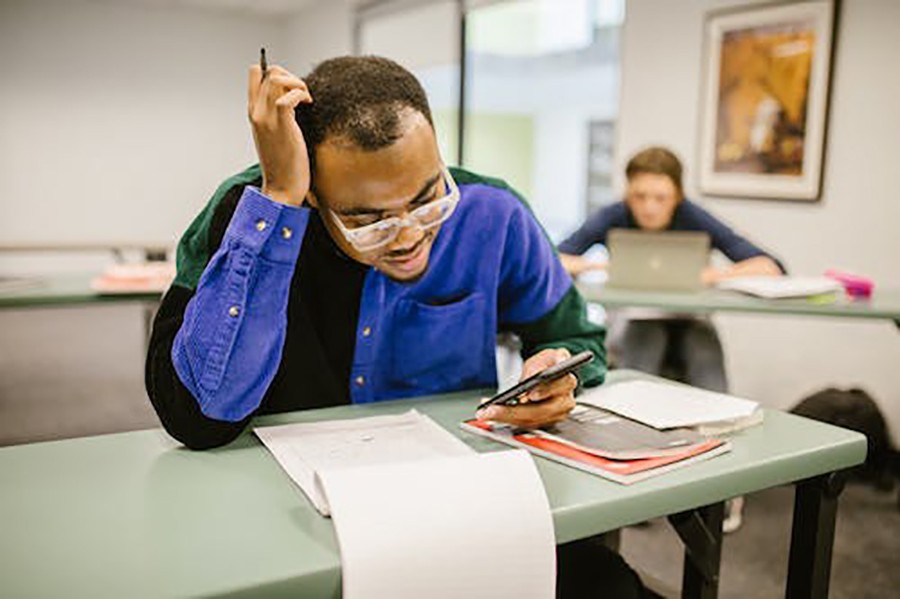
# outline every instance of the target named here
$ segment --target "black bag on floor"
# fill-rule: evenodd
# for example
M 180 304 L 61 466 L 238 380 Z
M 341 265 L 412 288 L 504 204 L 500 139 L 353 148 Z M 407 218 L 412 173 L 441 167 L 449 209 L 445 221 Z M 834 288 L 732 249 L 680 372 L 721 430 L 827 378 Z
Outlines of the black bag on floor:
M 871 483 L 883 490 L 892 490 L 896 479 L 900 478 L 900 457 L 892 444 L 885 419 L 876 402 L 866 391 L 858 388 L 847 389 L 827 388 L 805 398 L 790 411 L 795 414 L 860 432 L 866 435 L 868 442 L 868 451 L 865 463 L 853 471 L 854 478 Z

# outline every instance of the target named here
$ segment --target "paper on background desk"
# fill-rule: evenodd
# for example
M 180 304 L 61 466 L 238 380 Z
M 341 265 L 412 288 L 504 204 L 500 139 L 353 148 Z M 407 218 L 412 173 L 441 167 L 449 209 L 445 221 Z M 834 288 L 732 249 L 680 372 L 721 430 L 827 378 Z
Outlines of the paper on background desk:
M 647 381 L 628 381 L 609 385 L 603 385 L 584 392 L 578 398 L 579 402 L 596 406 L 659 429 L 694 426 L 753 418 L 760 407 L 757 402 L 693 387 Z
M 822 276 L 811 277 L 783 276 L 750 276 L 723 280 L 718 283 L 717 287 L 721 289 L 736 291 L 759 297 L 771 299 L 805 297 L 834 293 L 843 290 L 841 283 L 834 279 Z
M 442 599 L 504 597 L 552 599 L 555 591 L 555 543 L 551 512 L 541 480 L 530 455 L 522 450 L 479 454 L 428 418 L 413 410 L 400 415 L 255 428 L 255 432 L 289 475 L 323 514 L 332 515 L 341 552 L 343 595 L 345 599 L 380 597 Z

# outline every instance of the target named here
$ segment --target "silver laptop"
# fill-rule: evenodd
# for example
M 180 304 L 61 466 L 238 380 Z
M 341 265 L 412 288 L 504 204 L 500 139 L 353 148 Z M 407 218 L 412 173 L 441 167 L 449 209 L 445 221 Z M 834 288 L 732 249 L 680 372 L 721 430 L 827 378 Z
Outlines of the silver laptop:
M 677 231 L 654 232 L 620 229 L 612 229 L 607 236 L 607 246 L 610 257 L 607 286 L 613 288 L 670 291 L 699 291 L 702 287 L 701 274 L 709 259 L 710 241 L 708 233 Z

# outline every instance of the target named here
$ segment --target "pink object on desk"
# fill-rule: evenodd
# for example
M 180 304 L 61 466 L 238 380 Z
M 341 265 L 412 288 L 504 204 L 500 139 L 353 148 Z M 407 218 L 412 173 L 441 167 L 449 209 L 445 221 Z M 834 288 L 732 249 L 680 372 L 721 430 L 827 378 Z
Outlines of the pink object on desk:
M 837 269 L 828 269 L 824 274 L 828 277 L 839 281 L 844 287 L 847 294 L 852 297 L 871 297 L 874 287 L 874 281 L 866 277 L 836 270 Z

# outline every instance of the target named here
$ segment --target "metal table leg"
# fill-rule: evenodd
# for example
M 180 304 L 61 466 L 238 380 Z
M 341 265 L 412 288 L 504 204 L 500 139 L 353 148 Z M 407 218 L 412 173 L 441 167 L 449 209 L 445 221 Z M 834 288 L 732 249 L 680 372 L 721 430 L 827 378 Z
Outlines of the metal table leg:
M 831 473 L 796 483 L 792 531 L 786 592 L 787 599 L 803 598 L 825 598 L 828 594 L 833 543 L 838 498 L 846 483 L 846 471 Z
M 684 544 L 685 548 L 685 557 L 682 586 L 682 598 L 715 599 L 718 595 L 718 589 L 722 542 L 722 524 L 724 513 L 724 501 L 711 505 L 671 515 L 667 517 Z

